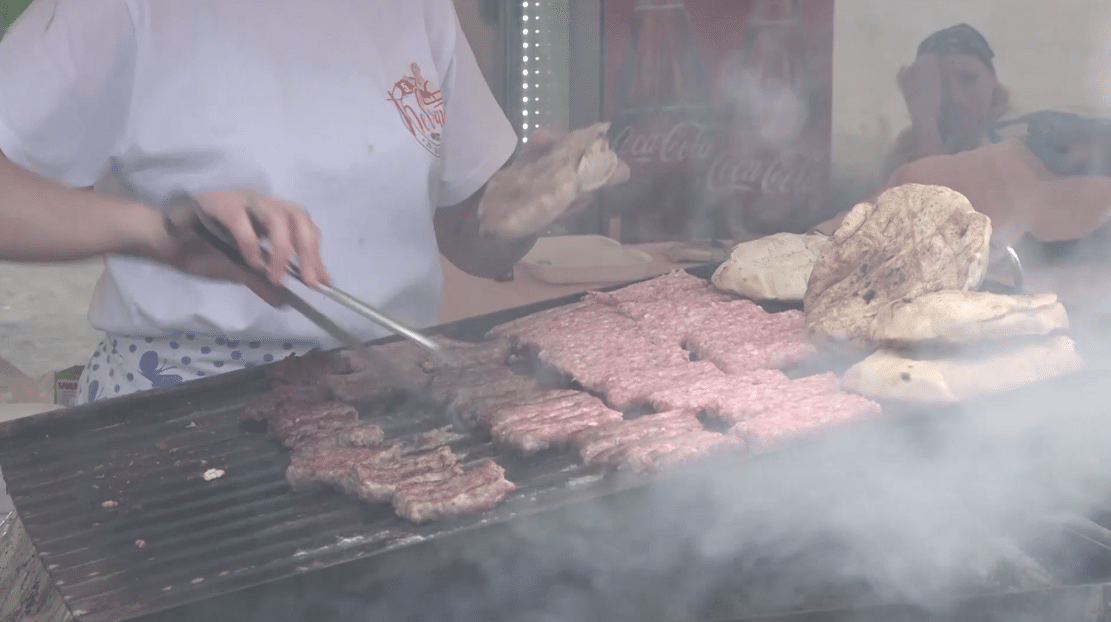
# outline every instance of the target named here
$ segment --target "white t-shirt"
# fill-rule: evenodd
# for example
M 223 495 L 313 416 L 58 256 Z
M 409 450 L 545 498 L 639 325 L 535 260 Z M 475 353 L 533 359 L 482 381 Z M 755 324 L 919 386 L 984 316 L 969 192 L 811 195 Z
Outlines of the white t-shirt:
M 449 0 L 35 0 L 0 42 L 0 150 L 15 163 L 74 188 L 93 185 L 101 191 L 160 204 L 177 190 L 204 192 L 251 187 L 304 205 L 322 231 L 322 255 L 336 285 L 416 327 L 434 324 L 441 308 L 442 277 L 432 219 L 435 208 L 457 204 L 472 195 L 510 158 L 518 139 L 483 78 Z M 116 335 L 151 336 L 191 333 L 225 335 L 233 339 L 284 338 L 338 345 L 294 310 L 274 310 L 244 287 L 191 277 L 142 259 L 112 257 L 95 291 L 89 318 L 94 327 Z M 296 283 L 293 288 L 361 337 L 381 337 L 382 330 Z

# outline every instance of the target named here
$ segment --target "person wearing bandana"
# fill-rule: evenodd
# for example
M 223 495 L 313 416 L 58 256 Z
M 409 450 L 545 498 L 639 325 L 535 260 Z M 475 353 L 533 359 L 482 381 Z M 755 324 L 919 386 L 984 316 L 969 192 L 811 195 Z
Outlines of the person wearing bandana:
M 986 143 L 986 130 L 1008 112 L 1008 93 L 998 82 L 993 62 L 994 52 L 982 34 L 972 26 L 963 23 L 933 33 L 920 43 L 914 64 L 900 70 L 897 81 L 905 99 L 912 125 L 899 135 L 884 170 L 888 175 L 904 164 L 932 155 L 953 154 L 974 149 Z

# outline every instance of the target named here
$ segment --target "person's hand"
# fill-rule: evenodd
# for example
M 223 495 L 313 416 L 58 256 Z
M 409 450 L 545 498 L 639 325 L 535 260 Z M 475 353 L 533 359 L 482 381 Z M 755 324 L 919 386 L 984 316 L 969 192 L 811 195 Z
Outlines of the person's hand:
M 913 123 L 936 123 L 939 117 L 942 103 L 942 85 L 940 69 L 937 57 L 928 53 L 908 67 L 904 67 L 899 71 L 897 82 L 903 94 Z
M 548 154 L 562 137 L 557 134 L 541 128 L 528 136 L 528 141 L 524 143 L 518 155 L 518 160 L 525 162 L 533 162 Z M 617 169 L 607 182 L 605 186 L 615 186 L 625 183 L 630 180 L 631 171 L 629 166 L 622 160 Z M 584 210 L 593 202 L 594 196 L 592 194 L 581 197 L 575 201 L 567 211 L 566 215 L 574 215 Z
M 161 215 L 157 215 L 157 222 L 147 225 L 149 242 L 143 255 L 170 265 L 188 274 L 244 283 L 271 304 L 280 305 L 285 303 L 275 285 L 281 283 L 290 260 L 296 255 L 306 284 L 311 286 L 328 283 L 330 279 L 320 257 L 320 232 L 302 206 L 287 201 L 263 196 L 250 191 L 199 194 L 194 197 L 208 216 L 222 224 L 234 238 L 241 254 L 247 262 L 266 274 L 268 281 L 236 265 L 198 238 L 174 236 L 166 230 Z M 262 230 L 271 247 L 269 264 L 263 263 L 261 245 L 256 225 Z
M 213 193 L 199 194 L 194 197 L 207 215 L 221 223 L 235 239 L 241 253 L 248 263 L 260 270 L 264 270 L 272 283 L 277 284 L 281 282 L 293 257 L 297 256 L 302 276 L 309 287 L 330 282 L 320 256 L 320 231 L 303 207 L 295 203 L 247 190 L 229 193 Z M 270 261 L 268 266 L 263 261 L 259 235 L 256 231 L 256 225 L 261 226 L 264 236 L 270 241 Z

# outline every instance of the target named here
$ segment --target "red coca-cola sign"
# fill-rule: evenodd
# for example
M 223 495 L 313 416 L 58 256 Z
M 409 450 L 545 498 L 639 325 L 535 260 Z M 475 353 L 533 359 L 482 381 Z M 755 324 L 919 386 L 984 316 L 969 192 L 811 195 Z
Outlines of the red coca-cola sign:
M 634 170 L 631 183 L 606 195 L 604 205 L 610 214 L 619 217 L 622 240 L 636 242 L 712 237 L 722 239 L 803 228 L 822 220 L 828 210 L 832 28 L 833 0 L 606 0 L 606 110 L 612 122 L 611 144 Z

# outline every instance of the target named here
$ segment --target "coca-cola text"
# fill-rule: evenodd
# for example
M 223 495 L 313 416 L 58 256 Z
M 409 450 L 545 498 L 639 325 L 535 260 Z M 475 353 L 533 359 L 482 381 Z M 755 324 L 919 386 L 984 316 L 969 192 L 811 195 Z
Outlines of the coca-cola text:
M 612 147 L 619 157 L 631 165 L 675 165 L 709 160 L 716 150 L 711 132 L 704 125 L 692 121 L 680 120 L 668 126 L 660 123 L 632 124 L 620 129 L 612 142 Z
M 825 181 L 828 164 L 823 153 L 805 154 L 797 152 L 781 152 L 773 156 L 761 156 L 751 153 L 723 151 L 709 166 L 706 177 L 706 188 L 714 196 L 730 195 L 737 192 L 766 194 L 805 194 L 822 187 Z

